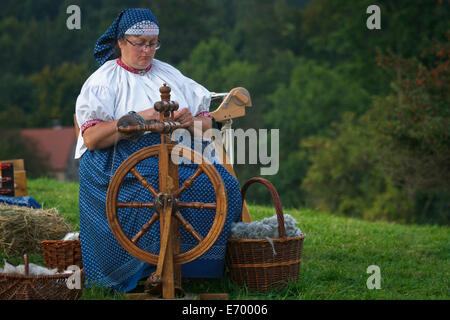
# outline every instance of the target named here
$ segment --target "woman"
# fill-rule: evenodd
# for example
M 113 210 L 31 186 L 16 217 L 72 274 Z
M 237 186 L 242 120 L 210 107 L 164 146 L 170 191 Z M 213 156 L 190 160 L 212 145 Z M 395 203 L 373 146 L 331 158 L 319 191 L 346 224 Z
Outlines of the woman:
M 106 219 L 105 202 L 109 181 L 120 164 L 133 153 L 144 147 L 161 143 L 159 134 L 151 133 L 145 134 L 137 141 L 121 140 L 116 129 L 118 119 L 131 111 L 135 111 L 137 117 L 144 121 L 156 120 L 159 115 L 153 108 L 155 102 L 161 100 L 159 89 L 165 82 L 171 89 L 171 99 L 179 103 L 180 109 L 175 112 L 175 120 L 193 133 L 194 121 L 201 121 L 203 131 L 211 127 L 211 118 L 209 114 L 210 94 L 204 87 L 184 76 L 175 68 L 154 58 L 156 51 L 159 47 L 159 24 L 150 9 L 127 9 L 120 13 L 108 30 L 97 41 L 93 54 L 100 66 L 85 82 L 76 103 L 76 115 L 80 130 L 75 157 L 80 158 L 80 232 L 83 261 L 88 283 L 113 288 L 120 292 L 131 291 L 143 277 L 148 277 L 156 268 L 133 257 L 121 247 L 112 234 Z M 224 267 L 225 247 L 231 223 L 240 219 L 241 201 L 238 182 L 220 164 L 215 164 L 226 186 L 228 201 L 228 210 L 225 226 L 218 240 L 206 253 L 194 261 L 182 266 L 182 277 L 221 278 Z M 215 195 L 211 184 L 205 175 L 201 175 L 181 196 L 181 201 L 215 202 Z M 135 235 L 154 213 L 149 209 L 139 209 L 139 212 L 121 209 L 119 219 L 122 227 L 129 237 Z M 137 180 L 130 179 L 123 182 L 118 201 L 154 201 L 149 193 Z M 214 215 L 208 210 L 182 209 L 181 213 L 193 226 L 196 231 L 205 236 L 209 229 Z M 139 172 L 158 190 L 158 159 L 153 157 L 140 164 Z M 141 248 L 154 253 L 159 253 L 159 225 L 155 223 L 138 244 Z M 197 241 L 181 227 L 181 253 L 197 246 Z M 179 164 L 180 185 L 195 172 L 196 164 Z

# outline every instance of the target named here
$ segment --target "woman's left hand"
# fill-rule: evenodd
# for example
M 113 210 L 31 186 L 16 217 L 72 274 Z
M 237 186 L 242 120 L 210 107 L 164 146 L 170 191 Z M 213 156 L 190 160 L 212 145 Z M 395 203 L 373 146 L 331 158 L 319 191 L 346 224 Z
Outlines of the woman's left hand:
M 194 122 L 194 118 L 189 110 L 190 109 L 184 108 L 174 112 L 174 121 L 180 122 L 183 127 L 185 128 L 189 128 L 193 127 Z

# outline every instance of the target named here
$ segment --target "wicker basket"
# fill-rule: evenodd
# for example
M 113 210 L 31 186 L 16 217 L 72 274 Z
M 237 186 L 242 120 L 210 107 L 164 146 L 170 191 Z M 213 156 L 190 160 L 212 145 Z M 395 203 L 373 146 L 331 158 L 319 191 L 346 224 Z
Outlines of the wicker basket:
M 81 289 L 70 289 L 67 284 L 68 279 L 74 274 L 39 275 L 28 275 L 28 258 L 26 254 L 24 257 L 25 271 L 25 275 L 0 273 L 0 300 L 76 300 L 81 296 L 83 288 L 84 278 L 84 270 L 80 271 Z
M 47 268 L 51 269 L 58 268 L 58 271 L 66 270 L 68 266 L 73 265 L 83 268 L 81 250 L 80 239 L 76 240 L 45 240 L 41 242 L 41 250 L 44 258 L 44 262 Z
M 242 198 L 244 201 L 246 192 L 249 186 L 256 182 L 261 183 L 267 187 L 271 193 L 276 211 L 280 238 L 276 239 L 272 239 L 273 245 L 266 239 L 229 239 L 227 245 L 227 265 L 231 272 L 232 280 L 240 285 L 246 284 L 250 290 L 265 292 L 278 286 L 285 286 L 289 280 L 299 281 L 300 266 L 302 259 L 303 242 L 305 235 L 294 237 L 287 237 L 284 224 L 284 218 L 279 197 L 274 187 L 268 180 L 261 178 L 252 178 L 246 182 L 242 188 Z

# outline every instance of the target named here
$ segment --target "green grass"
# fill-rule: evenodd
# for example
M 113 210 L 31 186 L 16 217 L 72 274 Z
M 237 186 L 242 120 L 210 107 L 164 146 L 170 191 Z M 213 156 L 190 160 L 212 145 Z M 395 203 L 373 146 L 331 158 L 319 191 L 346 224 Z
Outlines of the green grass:
M 371 222 L 337 216 L 312 210 L 284 209 L 285 213 L 289 213 L 298 221 L 298 225 L 306 235 L 299 283 L 290 283 L 286 288 L 282 288 L 263 294 L 251 292 L 232 283 L 228 271 L 222 279 L 205 280 L 201 279 L 183 279 L 183 289 L 190 293 L 227 292 L 232 299 L 371 299 L 449 299 L 449 267 L 450 248 L 449 243 L 450 235 L 449 228 L 444 226 L 430 226 L 404 225 L 382 222 Z M 47 208 L 56 207 L 69 223 L 78 229 L 78 185 L 74 183 L 63 183 L 48 179 L 28 180 L 28 193 Z M 381 271 L 381 289 L 369 290 L 365 284 L 369 276 L 366 272 L 369 265 L 378 265 Z M 104 289 L 85 289 L 82 299 L 125 299 L 124 295 L 116 295 Z M 255 205 L 249 205 L 252 218 L 257 221 L 275 214 L 274 208 Z M 39 255 L 34 255 L 30 260 L 40 261 Z M 21 257 L 13 257 L 16 262 Z
M 43 209 L 57 208 L 60 213 L 65 219 L 75 230 L 79 230 L 79 204 L 78 189 L 79 191 L 78 183 L 72 182 L 61 182 L 48 178 L 40 178 L 38 179 L 28 179 L 27 182 L 28 194 L 36 199 L 43 207 Z

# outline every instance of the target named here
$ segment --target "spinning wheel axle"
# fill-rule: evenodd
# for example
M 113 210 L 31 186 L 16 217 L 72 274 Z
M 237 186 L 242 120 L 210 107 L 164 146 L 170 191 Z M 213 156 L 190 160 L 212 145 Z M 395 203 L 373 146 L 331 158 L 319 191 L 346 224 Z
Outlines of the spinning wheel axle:
M 150 131 L 157 133 L 171 133 L 175 130 L 179 128 L 183 128 L 179 122 L 166 121 L 168 122 L 158 122 L 153 124 L 145 125 L 124 126 L 120 126 L 116 129 L 121 133 L 126 134 L 137 132 Z

